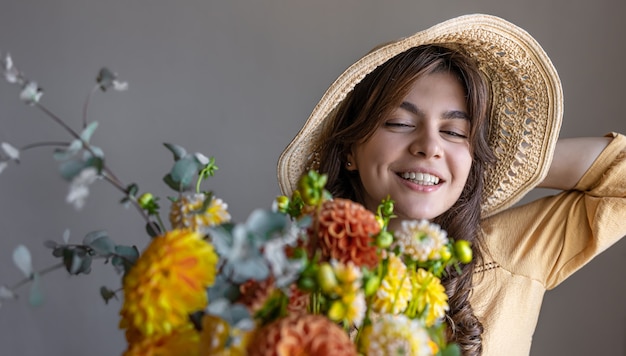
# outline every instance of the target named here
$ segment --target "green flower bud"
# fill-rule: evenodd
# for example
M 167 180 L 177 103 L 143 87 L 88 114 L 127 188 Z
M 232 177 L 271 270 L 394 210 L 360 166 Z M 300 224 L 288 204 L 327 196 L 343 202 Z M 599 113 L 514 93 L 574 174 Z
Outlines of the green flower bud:
M 472 262 L 471 261 L 473 257 L 473 253 L 470 242 L 466 240 L 457 240 L 454 245 L 455 251 L 456 256 L 459 261 L 466 264 L 470 262 Z
M 380 285 L 380 278 L 377 276 L 371 276 L 371 277 L 367 279 L 365 283 L 364 290 L 365 295 L 369 297 L 370 296 L 374 294 L 378 289 Z
M 149 193 L 144 193 L 139 197 L 138 202 L 142 209 L 148 209 L 154 201 L 154 197 L 153 194 Z
M 392 234 L 388 231 L 381 231 L 376 237 L 376 245 L 381 248 L 387 248 L 392 244 L 394 239 Z
M 322 291 L 327 294 L 331 294 L 335 292 L 335 291 L 338 286 L 338 282 L 333 269 L 331 265 L 327 263 L 321 264 L 317 273 L 317 281 Z

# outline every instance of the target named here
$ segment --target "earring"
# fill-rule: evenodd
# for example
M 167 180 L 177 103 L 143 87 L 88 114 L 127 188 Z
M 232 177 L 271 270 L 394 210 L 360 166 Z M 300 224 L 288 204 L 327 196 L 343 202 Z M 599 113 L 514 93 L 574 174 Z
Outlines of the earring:
M 352 163 L 351 162 L 347 162 L 346 165 L 347 167 L 351 167 Z

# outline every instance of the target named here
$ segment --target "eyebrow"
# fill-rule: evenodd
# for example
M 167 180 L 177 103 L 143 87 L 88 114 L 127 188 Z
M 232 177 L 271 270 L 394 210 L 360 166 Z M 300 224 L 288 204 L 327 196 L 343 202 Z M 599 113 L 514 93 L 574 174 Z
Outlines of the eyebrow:
M 467 113 L 463 111 L 457 110 L 451 110 L 445 112 L 443 116 L 444 119 L 461 119 L 469 121 L 469 117 Z M 400 104 L 400 108 L 401 108 L 415 115 L 420 116 L 425 116 L 424 112 L 412 103 L 404 101 Z

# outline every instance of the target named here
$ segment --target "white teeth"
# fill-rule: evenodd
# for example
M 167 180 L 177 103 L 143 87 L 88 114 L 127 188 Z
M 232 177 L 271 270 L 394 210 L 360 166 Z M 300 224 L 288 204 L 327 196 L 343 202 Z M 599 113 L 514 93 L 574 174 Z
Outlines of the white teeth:
M 435 185 L 439 183 L 439 177 L 427 173 L 405 172 L 401 174 L 402 178 L 410 180 L 417 184 L 424 185 Z

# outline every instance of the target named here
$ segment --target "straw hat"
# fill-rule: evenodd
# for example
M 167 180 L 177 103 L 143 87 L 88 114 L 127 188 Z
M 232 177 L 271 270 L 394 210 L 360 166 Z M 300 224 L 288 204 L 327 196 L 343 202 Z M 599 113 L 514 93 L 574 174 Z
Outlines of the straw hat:
M 563 103 L 561 83 L 557 73 L 549 58 L 536 40 L 524 30 L 498 17 L 473 13 L 446 21 L 411 36 L 383 45 L 370 52 L 344 71 L 325 93 L 300 131 L 280 156 L 278 163 L 278 181 L 283 194 L 290 195 L 296 188 L 299 177 L 304 173 L 325 120 L 333 110 L 360 81 L 377 67 L 396 55 L 416 46 L 427 44 L 438 44 L 449 45 L 475 59 L 479 64 L 480 70 L 490 79 L 492 92 L 492 109 L 488 141 L 499 161 L 485 172 L 485 185 L 481 204 L 483 217 L 490 216 L 511 206 L 543 180 L 550 166 L 562 119 Z

